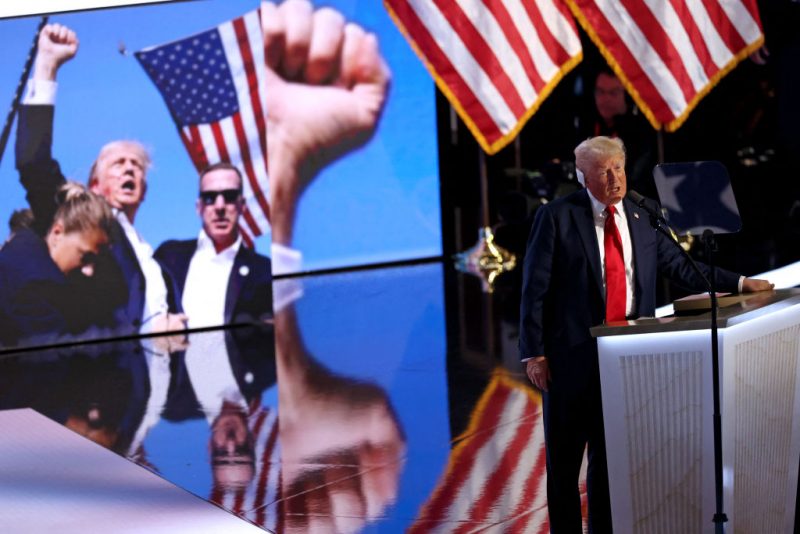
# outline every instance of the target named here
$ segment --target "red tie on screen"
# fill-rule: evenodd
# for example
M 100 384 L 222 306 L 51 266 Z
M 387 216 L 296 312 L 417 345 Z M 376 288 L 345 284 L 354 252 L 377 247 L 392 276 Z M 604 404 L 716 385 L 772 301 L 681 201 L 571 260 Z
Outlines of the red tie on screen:
M 606 322 L 619 321 L 624 320 L 626 316 L 626 307 L 627 295 L 625 270 L 621 237 L 614 216 L 616 209 L 612 206 L 607 206 L 606 211 L 607 215 L 604 227 L 604 240 L 606 287 Z

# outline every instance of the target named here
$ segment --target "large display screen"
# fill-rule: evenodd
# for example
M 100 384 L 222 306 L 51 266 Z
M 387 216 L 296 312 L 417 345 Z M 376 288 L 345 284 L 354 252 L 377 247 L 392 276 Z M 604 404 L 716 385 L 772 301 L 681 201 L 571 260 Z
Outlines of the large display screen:
M 198 169 L 228 159 L 238 168 L 242 190 L 238 234 L 261 255 L 271 257 L 273 273 L 288 273 L 399 261 L 440 255 L 441 249 L 438 172 L 433 82 L 382 7 L 352 0 L 310 4 L 305 14 L 295 3 L 263 4 L 249 0 L 170 2 L 51 14 L 49 22 L 75 34 L 77 52 L 63 60 L 55 71 L 56 86 L 25 88 L 22 107 L 51 106 L 52 119 L 22 112 L 15 122 L 0 167 L 4 193 L 0 198 L 0 243 L 14 236 L 11 226 L 33 226 L 41 240 L 27 244 L 4 263 L 14 265 L 31 247 L 52 260 L 44 279 L 82 270 L 57 259 L 46 236 L 52 230 L 55 187 L 41 161 L 41 146 L 50 147 L 64 177 L 86 185 L 111 200 L 112 192 L 98 190 L 89 182 L 100 149 L 112 140 L 136 140 L 149 152 L 151 163 L 141 186 L 124 184 L 120 196 L 141 195 L 134 211 L 125 230 L 128 242 L 140 240 L 145 254 L 172 239 L 196 243 L 202 227 L 216 247 L 212 229 L 226 224 L 223 206 L 239 205 L 222 194 L 228 186 L 216 185 L 201 198 Z M 239 31 L 246 31 L 248 50 L 223 59 L 222 77 L 229 76 L 236 89 L 218 96 L 242 107 L 239 122 L 197 107 L 212 100 L 189 92 L 217 89 L 209 81 L 188 82 L 192 75 L 174 76 L 181 65 L 197 70 L 198 47 L 213 47 L 215 36 L 227 32 L 242 44 Z M 39 16 L 0 19 L 4 52 L 0 58 L 0 93 L 11 102 L 39 24 Z M 18 297 L 16 280 L 31 275 L 27 266 L 5 279 L 4 301 Z M 186 265 L 179 264 L 166 287 L 187 283 Z M 186 53 L 161 72 L 160 55 L 182 50 Z M 49 9 L 67 10 L 87 6 L 85 2 L 52 2 Z M 23 178 L 15 165 L 14 147 L 20 135 Z M 87 244 L 90 255 L 116 239 L 111 237 Z M 298 19 L 312 25 L 304 37 L 293 34 Z M 33 224 L 22 210 L 47 207 Z M 212 326 L 215 320 L 190 321 L 189 326 Z M 146 303 L 141 322 L 156 316 Z M 190 83 L 184 95 L 169 86 Z M 36 61 L 30 77 L 42 76 Z M 115 333 L 96 331 L 90 338 Z M 121 276 L 132 283 L 123 266 Z

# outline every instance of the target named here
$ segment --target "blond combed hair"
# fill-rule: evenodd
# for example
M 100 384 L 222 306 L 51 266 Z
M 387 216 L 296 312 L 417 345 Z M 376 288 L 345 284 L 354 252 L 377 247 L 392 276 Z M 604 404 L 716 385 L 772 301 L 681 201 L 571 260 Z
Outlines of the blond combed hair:
M 106 201 L 102 197 L 91 192 L 84 186 L 76 182 L 67 181 L 59 190 L 56 196 L 58 206 L 53 221 L 60 221 L 66 233 L 79 232 L 100 231 L 109 236 L 115 219 L 112 210 Z
M 625 147 L 622 139 L 603 136 L 597 136 L 586 139 L 577 146 L 574 151 L 576 166 L 580 170 L 585 171 L 595 162 L 601 159 L 616 156 L 620 156 L 625 157 Z
M 152 165 L 152 161 L 149 150 L 143 143 L 135 140 L 116 140 L 108 143 L 101 147 L 97 157 L 91 166 L 88 179 L 90 186 L 96 178 L 97 169 L 100 162 L 114 149 L 126 147 L 131 148 L 140 155 L 142 162 L 144 171 L 147 172 Z

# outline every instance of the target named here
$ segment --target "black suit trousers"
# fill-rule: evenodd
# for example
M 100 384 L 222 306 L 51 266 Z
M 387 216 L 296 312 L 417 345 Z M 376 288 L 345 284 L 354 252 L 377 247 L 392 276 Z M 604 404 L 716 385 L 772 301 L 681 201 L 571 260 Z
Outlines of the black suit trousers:
M 582 532 L 581 506 L 578 482 L 583 456 L 586 449 L 588 462 L 587 475 L 587 487 L 589 511 L 589 532 L 595 534 L 611 533 L 612 529 L 602 407 L 599 373 L 595 368 L 592 376 L 597 378 L 590 380 L 579 392 L 572 388 L 566 391 L 558 387 L 557 381 L 543 396 L 543 411 L 546 449 L 548 509 L 551 534 L 569 534 Z M 595 357 L 594 365 L 598 365 Z

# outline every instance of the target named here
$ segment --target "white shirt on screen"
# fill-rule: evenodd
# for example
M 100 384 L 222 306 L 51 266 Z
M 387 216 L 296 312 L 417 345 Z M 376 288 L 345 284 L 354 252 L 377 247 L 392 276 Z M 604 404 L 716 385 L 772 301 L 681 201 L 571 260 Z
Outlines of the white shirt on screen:
M 191 259 L 183 292 L 182 301 L 183 310 L 188 317 L 188 327 L 193 328 L 223 325 L 225 320 L 225 307 L 228 283 L 234 261 L 242 242 L 240 237 L 229 247 L 217 254 L 212 241 L 202 229 L 198 238 L 197 248 Z
M 150 331 L 150 320 L 158 315 L 168 313 L 167 290 L 160 265 L 153 258 L 153 249 L 141 236 L 135 229 L 123 212 L 114 209 L 115 215 L 133 249 L 135 255 L 145 279 L 145 301 L 143 313 L 141 333 L 146 333 Z
M 215 330 L 198 334 L 194 334 L 186 351 L 185 362 L 188 375 L 197 399 L 209 424 L 218 416 L 225 401 L 236 404 L 246 412 L 247 408 L 247 403 L 240 390 L 230 363 L 225 342 L 225 330 Z M 244 376 L 245 381 L 252 377 Z

